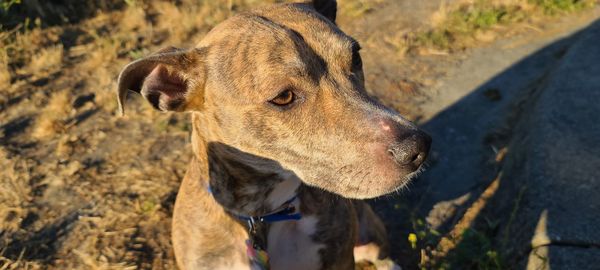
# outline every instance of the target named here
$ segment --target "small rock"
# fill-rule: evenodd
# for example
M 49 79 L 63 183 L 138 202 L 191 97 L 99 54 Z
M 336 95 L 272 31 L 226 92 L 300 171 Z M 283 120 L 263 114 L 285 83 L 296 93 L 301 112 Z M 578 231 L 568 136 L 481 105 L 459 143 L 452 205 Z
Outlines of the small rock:
M 489 100 L 494 101 L 498 101 L 502 99 L 502 97 L 499 89 L 497 88 L 489 88 L 484 91 L 484 96 L 488 98 Z

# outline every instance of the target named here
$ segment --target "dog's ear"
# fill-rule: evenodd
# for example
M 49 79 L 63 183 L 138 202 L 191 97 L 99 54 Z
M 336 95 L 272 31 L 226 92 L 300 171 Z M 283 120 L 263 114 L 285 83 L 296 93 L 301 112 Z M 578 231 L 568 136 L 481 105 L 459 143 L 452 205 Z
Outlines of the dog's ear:
M 335 22 L 337 10 L 337 4 L 336 0 L 312 0 L 312 4 L 316 11 L 327 18 L 333 22 Z
M 118 79 L 118 101 L 120 114 L 124 115 L 124 104 L 128 90 L 139 93 L 155 108 L 164 111 L 183 111 L 202 106 L 206 71 L 204 64 L 206 50 L 202 48 L 196 48 L 187 50 L 173 47 L 167 47 L 141 59 L 129 63 L 121 72 Z

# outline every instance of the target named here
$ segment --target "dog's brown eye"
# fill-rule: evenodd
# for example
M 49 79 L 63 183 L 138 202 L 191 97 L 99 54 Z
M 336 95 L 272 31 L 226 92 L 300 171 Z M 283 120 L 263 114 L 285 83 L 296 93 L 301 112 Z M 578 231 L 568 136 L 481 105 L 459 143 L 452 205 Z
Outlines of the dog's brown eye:
M 270 101 L 273 104 L 279 106 L 283 106 L 291 104 L 295 99 L 295 96 L 294 92 L 288 89 L 282 92 L 277 96 Z

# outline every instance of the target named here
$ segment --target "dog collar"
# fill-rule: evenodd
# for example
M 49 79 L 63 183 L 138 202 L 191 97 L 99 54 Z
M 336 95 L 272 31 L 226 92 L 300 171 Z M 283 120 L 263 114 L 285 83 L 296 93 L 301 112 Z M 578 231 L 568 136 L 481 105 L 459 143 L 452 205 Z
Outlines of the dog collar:
M 248 222 L 250 226 L 258 222 L 262 222 L 269 223 L 281 221 L 292 220 L 298 220 L 302 218 L 301 213 L 297 212 L 295 207 L 292 203 L 297 199 L 296 195 L 290 199 L 282 204 L 283 205 L 277 209 L 281 209 L 272 213 L 260 216 L 252 216 L 234 215 L 239 219 Z
M 269 214 L 258 216 L 250 216 L 234 215 L 239 219 L 248 223 L 248 234 L 249 238 L 246 242 L 247 251 L 247 255 L 252 263 L 260 270 L 269 270 L 269 257 L 266 251 L 265 224 L 275 222 L 290 220 L 298 220 L 302 218 L 301 213 L 296 211 L 296 207 L 292 204 L 297 198 L 297 194 L 290 199 L 282 204 L 277 210 Z
M 286 201 L 278 208 L 274 212 L 260 216 L 248 216 L 233 214 L 237 219 L 247 222 L 249 239 L 246 242 L 247 249 L 246 252 L 250 260 L 258 269 L 265 270 L 269 270 L 269 258 L 265 246 L 266 239 L 258 234 L 264 227 L 265 223 L 270 223 L 291 220 L 300 220 L 302 217 L 301 213 L 296 211 L 296 208 L 293 203 L 297 198 L 295 194 L 292 198 Z M 212 195 L 211 185 L 207 185 L 207 191 Z
M 297 199 L 297 195 L 294 195 L 292 198 L 284 202 L 278 209 L 271 213 L 265 215 L 259 216 L 248 216 L 233 214 L 232 215 L 241 220 L 248 222 L 249 226 L 251 227 L 258 222 L 270 223 L 274 222 L 290 220 L 299 220 L 303 217 L 300 212 L 296 212 L 296 208 L 292 203 Z M 212 194 L 212 190 L 209 184 L 207 188 L 208 193 Z

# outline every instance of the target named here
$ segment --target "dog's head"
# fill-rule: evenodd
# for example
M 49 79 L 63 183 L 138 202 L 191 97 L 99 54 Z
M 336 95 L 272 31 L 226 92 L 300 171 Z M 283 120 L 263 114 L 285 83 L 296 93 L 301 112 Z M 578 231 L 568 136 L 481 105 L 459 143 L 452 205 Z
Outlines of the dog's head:
M 414 125 L 368 96 L 365 90 L 359 44 L 334 24 L 336 9 L 335 1 L 316 0 L 305 4 L 280 4 L 237 15 L 218 25 L 193 49 L 168 48 L 127 65 L 119 76 L 119 101 L 121 109 L 128 89 L 142 94 L 155 108 L 165 111 L 191 111 L 201 121 L 201 127 L 195 130 L 206 143 L 217 142 L 253 155 L 277 161 L 284 168 L 293 172 L 304 182 L 347 197 L 368 198 L 383 195 L 404 186 L 422 165 L 428 153 L 431 139 Z

